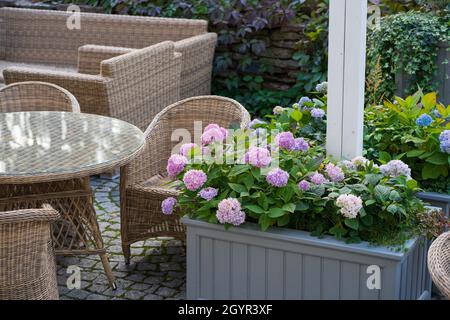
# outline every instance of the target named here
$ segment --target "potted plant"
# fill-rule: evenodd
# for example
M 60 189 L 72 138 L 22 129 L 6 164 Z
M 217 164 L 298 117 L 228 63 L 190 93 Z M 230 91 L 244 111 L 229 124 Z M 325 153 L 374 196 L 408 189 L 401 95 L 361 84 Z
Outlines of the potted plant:
M 381 167 L 362 157 L 336 163 L 324 157 L 319 146 L 313 147 L 307 139 L 294 137 L 291 132 L 282 132 L 265 137 L 268 145 L 252 145 L 255 137 L 261 140 L 264 129 L 232 132 L 213 124 L 207 126 L 202 136 L 203 146 L 191 144 L 181 146 L 180 153 L 172 155 L 168 162 L 168 174 L 177 181 L 180 196 L 162 201 L 163 214 L 174 214 L 175 210 L 184 216 L 183 221 L 187 227 L 187 297 L 193 299 L 227 299 L 232 298 L 253 299 L 276 298 L 306 299 L 311 298 L 336 299 L 341 298 L 412 299 L 429 297 L 431 283 L 426 267 L 427 244 L 424 235 L 437 232 L 439 225 L 427 214 L 422 202 L 415 197 L 417 182 L 410 177 L 410 169 L 401 161 L 395 160 Z M 235 146 L 244 146 L 244 152 Z

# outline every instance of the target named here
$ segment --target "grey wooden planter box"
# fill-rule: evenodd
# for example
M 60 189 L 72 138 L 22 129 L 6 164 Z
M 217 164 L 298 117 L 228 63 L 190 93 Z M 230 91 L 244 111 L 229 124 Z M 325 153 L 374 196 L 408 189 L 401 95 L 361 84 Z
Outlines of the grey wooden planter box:
M 290 229 L 274 228 L 262 233 L 258 225 L 250 223 L 225 231 L 223 227 L 184 217 L 182 221 L 187 227 L 187 299 L 426 299 L 430 296 L 431 282 L 426 263 L 428 243 L 412 238 L 407 244 L 408 252 L 395 252 L 387 248 L 370 246 L 368 243 L 350 244 L 328 237 L 321 239 L 311 236 L 306 232 Z M 372 274 L 367 273 L 367 267 L 375 264 L 380 267 L 381 288 L 369 290 L 367 286 L 367 280 Z

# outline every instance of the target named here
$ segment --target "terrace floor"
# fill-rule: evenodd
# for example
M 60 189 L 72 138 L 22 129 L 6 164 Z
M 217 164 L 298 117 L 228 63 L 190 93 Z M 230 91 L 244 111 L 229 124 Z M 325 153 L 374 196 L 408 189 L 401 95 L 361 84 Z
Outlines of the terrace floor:
M 57 270 L 60 299 L 65 300 L 71 299 L 94 300 L 124 299 L 139 300 L 185 299 L 185 248 L 182 242 L 169 238 L 155 238 L 134 244 L 132 248 L 132 257 L 130 265 L 126 265 L 122 254 L 120 234 L 119 185 L 119 179 L 111 179 L 92 178 L 91 184 L 95 194 L 95 204 L 99 223 L 110 259 L 110 263 L 116 278 L 117 290 L 112 290 L 109 286 L 99 256 L 93 256 L 57 257 L 58 271 Z M 70 275 L 66 268 L 71 265 L 78 266 L 81 270 L 81 288 L 69 290 L 66 283 Z

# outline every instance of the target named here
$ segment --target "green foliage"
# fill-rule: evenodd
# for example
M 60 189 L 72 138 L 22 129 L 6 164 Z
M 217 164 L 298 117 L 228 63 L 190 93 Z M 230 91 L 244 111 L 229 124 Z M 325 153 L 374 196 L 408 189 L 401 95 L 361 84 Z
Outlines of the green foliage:
M 411 168 L 413 178 L 419 181 L 421 185 L 432 191 L 437 191 L 450 194 L 450 182 L 448 177 L 450 162 L 450 155 L 440 149 L 439 135 L 445 130 L 450 129 L 450 107 L 436 102 L 436 93 L 434 92 L 423 95 L 421 91 L 404 99 L 396 97 L 394 102 L 385 101 L 384 106 L 373 106 L 365 109 L 365 127 L 364 144 L 366 156 L 371 159 L 377 159 L 382 164 L 394 159 L 401 159 Z M 419 126 L 416 122 L 419 116 L 427 113 L 433 120 L 429 126 Z
M 258 223 L 263 231 L 271 227 L 285 227 L 309 231 L 316 236 L 330 234 L 339 239 L 344 239 L 348 242 L 368 241 L 375 244 L 392 245 L 402 244 L 407 239 L 419 232 L 419 214 L 425 210 L 421 201 L 414 196 L 418 189 L 414 180 L 409 180 L 404 176 L 387 176 L 381 173 L 379 168 L 369 161 L 354 162 L 350 167 L 342 163 L 334 163 L 324 157 L 320 147 L 311 147 L 306 151 L 288 151 L 282 148 L 275 148 L 274 139 L 270 137 L 268 141 L 273 161 L 276 154 L 274 150 L 278 151 L 278 162 L 276 168 L 280 168 L 289 174 L 288 182 L 279 188 L 268 183 L 267 174 L 273 167 L 261 168 L 255 167 L 250 163 L 235 162 L 230 164 L 223 161 L 210 161 L 197 154 L 177 177 L 181 182 L 187 172 L 193 169 L 205 172 L 209 178 L 197 191 L 189 191 L 184 184 L 180 182 L 178 202 L 179 211 L 194 218 L 214 223 L 220 223 L 217 215 L 219 203 L 226 199 L 233 198 L 239 201 L 242 210 L 246 216 L 245 220 Z M 215 150 L 214 157 L 223 153 L 219 150 L 227 150 L 228 156 L 235 160 L 242 159 L 242 152 L 236 151 L 234 143 L 245 140 L 245 151 L 249 148 L 253 130 L 231 132 L 233 136 L 224 144 L 215 142 L 207 147 Z M 360 200 L 360 206 L 354 216 L 345 215 L 337 200 L 350 194 Z M 219 192 L 213 199 L 205 200 L 199 194 L 200 188 L 216 188 Z M 313 184 L 310 176 L 315 173 L 321 173 L 328 179 L 320 185 Z M 343 177 L 335 180 L 329 170 L 329 165 L 342 171 Z M 302 180 L 309 181 L 309 189 L 299 189 L 298 184 Z M 427 234 L 428 230 L 422 226 L 420 230 L 422 234 Z M 225 228 L 230 228 L 231 224 L 225 223 Z
M 379 28 L 369 32 L 367 56 L 368 60 L 367 70 L 369 79 L 373 73 L 381 71 L 381 82 L 374 97 L 367 97 L 372 101 L 381 102 L 383 97 L 390 99 L 394 96 L 396 87 L 395 76 L 403 71 L 408 75 L 408 83 L 407 94 L 413 93 L 419 87 L 426 91 L 435 91 L 437 86 L 433 79 L 437 68 L 436 62 L 439 42 L 448 42 L 450 38 L 450 31 L 447 14 L 442 18 L 431 13 L 413 12 L 407 12 L 383 17 Z

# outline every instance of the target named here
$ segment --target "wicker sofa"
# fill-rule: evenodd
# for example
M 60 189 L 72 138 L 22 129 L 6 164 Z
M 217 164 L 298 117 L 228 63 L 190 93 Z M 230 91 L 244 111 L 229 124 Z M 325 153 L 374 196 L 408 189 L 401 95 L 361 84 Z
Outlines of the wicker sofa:
M 202 20 L 174 19 L 86 13 L 80 13 L 80 29 L 73 29 L 66 27 L 71 16 L 70 12 L 11 8 L 0 8 L 0 75 L 0 82 L 9 83 L 21 81 L 44 81 L 56 84 L 72 92 L 80 103 L 81 111 L 117 117 L 135 124 L 142 128 L 146 128 L 151 120 L 147 118 L 140 124 L 130 120 L 136 116 L 143 117 L 141 110 L 132 108 L 134 103 L 145 103 L 157 112 L 166 106 L 183 98 L 210 93 L 212 64 L 217 35 L 207 32 L 207 22 Z M 118 99 L 111 96 L 111 91 L 118 91 Z M 178 86 L 178 95 L 168 87 Z M 179 80 L 175 78 L 177 69 L 179 74 Z M 133 117 L 127 113 L 133 109 Z M 130 104 L 129 98 L 133 97 L 134 101 Z M 145 101 L 139 100 L 145 96 Z M 130 80 L 132 73 L 135 77 Z

